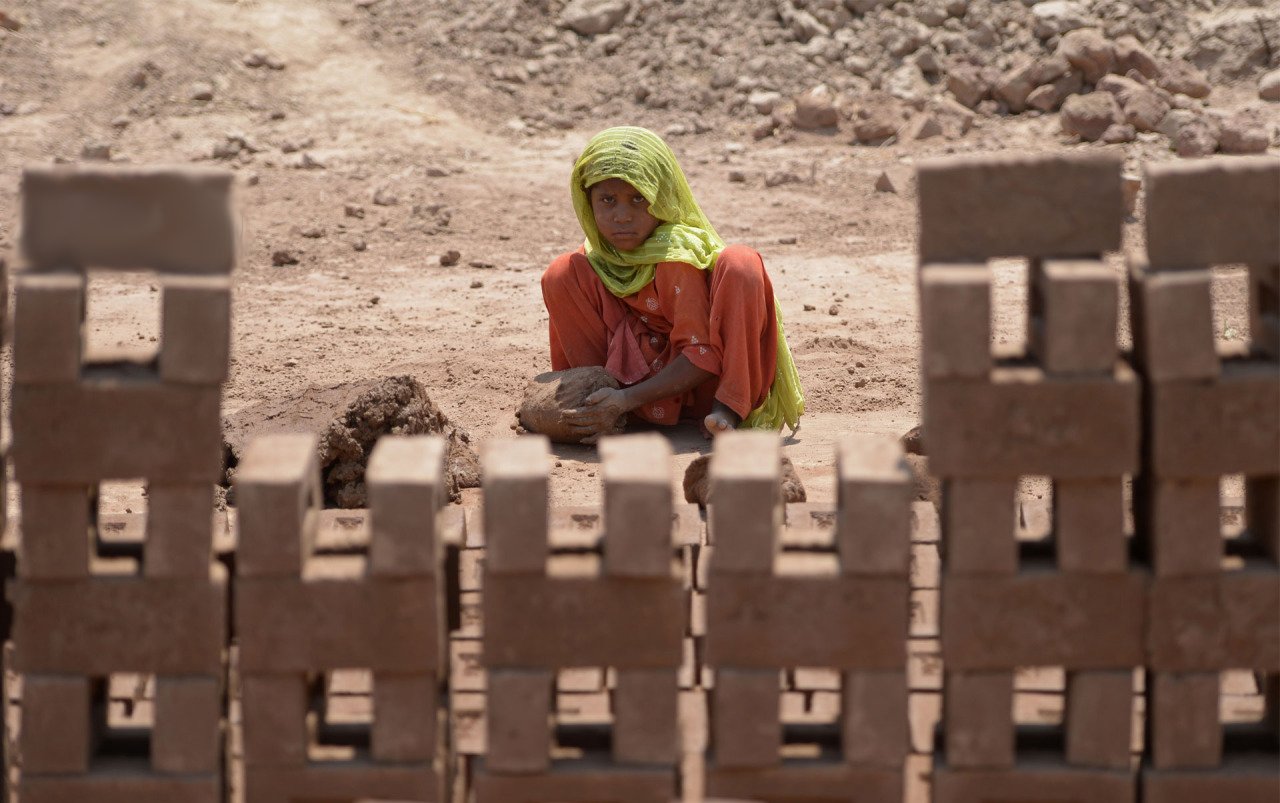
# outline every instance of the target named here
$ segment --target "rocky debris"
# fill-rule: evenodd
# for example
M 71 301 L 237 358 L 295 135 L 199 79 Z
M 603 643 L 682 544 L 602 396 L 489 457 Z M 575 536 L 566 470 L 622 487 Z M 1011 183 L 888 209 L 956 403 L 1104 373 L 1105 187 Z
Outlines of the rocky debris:
M 215 144 L 212 150 L 212 158 L 223 160 L 234 158 L 242 154 L 249 155 L 255 154 L 261 151 L 260 147 L 249 139 L 247 135 L 240 133 L 228 133 L 222 141 Z
M 977 107 L 980 102 L 990 97 L 995 83 L 1000 75 L 989 68 L 983 68 L 970 64 L 960 64 L 951 68 L 947 73 L 946 87 L 960 103 L 971 109 Z
M 1017 113 L 1026 110 L 1028 98 L 1034 89 L 1045 84 L 1050 84 L 1068 73 L 1071 67 L 1066 58 L 1061 55 L 1056 55 L 1037 59 L 1025 58 L 1013 68 L 1003 74 L 994 86 L 994 96 L 1006 104 L 1010 111 Z
M 1221 152 L 1228 154 L 1255 154 L 1265 152 L 1269 147 L 1271 138 L 1264 122 L 1248 112 L 1242 112 L 1223 120 L 1220 126 L 1219 145 Z
M 1158 127 L 1170 110 L 1170 104 L 1154 90 L 1139 86 L 1120 96 L 1125 121 L 1137 131 L 1144 132 L 1156 131 Z
M 446 462 L 450 500 L 461 501 L 460 489 L 480 486 L 479 458 L 471 446 L 469 434 L 451 422 L 432 401 L 423 385 L 411 376 L 397 376 L 384 379 L 358 396 L 343 413 L 332 420 L 321 437 L 319 452 L 326 505 L 341 508 L 368 507 L 368 497 L 364 479 L 369 457 L 378 439 L 386 435 L 443 435 L 447 442 Z
M 1219 135 L 1220 129 L 1204 116 L 1195 117 L 1179 127 L 1173 139 L 1173 147 L 1178 156 L 1191 158 L 1211 156 L 1217 150 L 1219 142 Z
M 1263 100 L 1270 101 L 1280 101 L 1280 70 L 1274 70 L 1263 75 L 1259 82 L 1258 96 Z
M 695 459 L 686 470 L 682 484 L 686 502 L 706 506 L 711 500 L 710 455 L 702 455 Z M 807 493 L 797 474 L 790 458 L 781 457 L 781 483 L 782 499 L 786 503 L 807 501 Z
M 1183 60 L 1173 60 L 1166 63 L 1161 70 L 1157 83 L 1162 89 L 1175 94 L 1182 94 L 1194 98 L 1200 99 L 1208 97 L 1211 91 L 1211 86 L 1203 73 L 1191 64 Z
M 1097 24 L 1097 20 L 1090 16 L 1082 3 L 1071 0 L 1050 0 L 1046 2 L 1037 2 L 1030 8 L 1034 19 L 1034 34 L 1041 39 L 1045 39 Z
M 590 36 L 608 33 L 622 21 L 630 10 L 630 0 L 572 0 L 560 14 L 560 25 L 582 36 Z
M 877 144 L 895 135 L 906 121 L 905 111 L 902 103 L 895 98 L 882 92 L 870 92 L 860 98 L 854 109 L 853 132 L 855 142 L 866 144 Z
M 1134 71 L 1150 79 L 1157 80 L 1161 72 L 1158 62 L 1148 49 L 1137 39 L 1130 35 L 1120 37 L 1114 42 L 1115 64 L 1115 69 L 1117 73 L 1125 74 Z
M 135 89 L 143 89 L 148 86 L 151 81 L 163 77 L 164 71 L 157 65 L 153 61 L 147 60 L 137 67 L 130 75 L 128 79 L 128 85 Z
M 440 265 L 444 267 L 451 267 L 457 265 L 461 259 L 461 255 L 459 251 L 450 249 L 440 256 Z
M 203 102 L 213 101 L 215 94 L 215 89 L 212 83 L 205 81 L 198 81 L 190 84 L 188 96 L 192 101 Z
M 1122 119 L 1120 106 L 1113 95 L 1107 92 L 1093 92 L 1085 95 L 1073 95 L 1066 100 L 1061 108 L 1060 119 L 1061 128 L 1065 133 L 1077 136 L 1084 141 L 1098 141 L 1113 124 L 1121 123 Z
M 527 386 L 516 415 L 519 426 L 526 431 L 545 435 L 553 441 L 564 443 L 581 443 L 581 436 L 570 431 L 570 425 L 562 419 L 565 412 L 581 407 L 589 395 L 603 388 L 617 389 L 621 385 L 603 367 L 593 366 L 539 374 Z M 625 430 L 626 415 L 619 417 L 605 434 L 620 434 Z
M 877 176 L 874 187 L 877 192 L 887 192 L 902 195 L 906 195 L 911 188 L 914 177 L 914 169 L 906 167 L 892 167 L 881 171 Z
M 284 267 L 299 264 L 299 258 L 293 251 L 283 250 L 277 250 L 272 253 L 272 264 L 276 267 Z
M 905 142 L 920 141 L 942 136 L 945 132 L 937 117 L 928 111 L 924 111 L 913 115 L 899 133 L 900 141 Z
M 286 63 L 267 51 L 258 49 L 247 54 L 242 58 L 242 62 L 245 67 L 252 69 L 265 68 L 277 71 L 285 69 Z
M 829 88 L 824 85 L 814 88 L 796 98 L 793 122 L 796 128 L 802 130 L 816 130 L 836 127 L 839 119 L 833 96 Z
M 375 189 L 371 197 L 372 204 L 379 206 L 393 206 L 399 204 L 399 198 L 397 194 L 388 188 L 380 187 Z
M 1072 67 L 1080 71 L 1084 81 L 1094 84 L 1113 69 L 1117 60 L 1114 46 L 1096 29 L 1081 28 L 1070 32 L 1063 36 L 1058 47 L 1058 53 L 1065 58 Z
M 746 101 L 759 113 L 765 115 L 771 114 L 776 107 L 781 103 L 783 96 L 778 91 L 764 90 L 756 90 L 749 94 Z
M 1119 144 L 1132 142 L 1136 139 L 1137 133 L 1135 129 L 1132 125 L 1125 123 L 1117 123 L 1111 125 L 1103 132 L 1100 141 L 1106 144 Z

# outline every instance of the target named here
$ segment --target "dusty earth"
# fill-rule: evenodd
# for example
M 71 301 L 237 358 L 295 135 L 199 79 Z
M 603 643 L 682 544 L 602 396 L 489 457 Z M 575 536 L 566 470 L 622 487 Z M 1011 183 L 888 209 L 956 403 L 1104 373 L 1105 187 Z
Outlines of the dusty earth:
M 930 35 L 922 3 L 742 2 L 716 15 L 707 1 L 633 3 L 607 34 L 582 36 L 559 24 L 563 2 L 430 0 L 4 0 L 2 9 L 18 24 L 0 27 L 0 252 L 15 257 L 20 170 L 26 164 L 105 157 L 118 164 L 218 164 L 237 171 L 244 236 L 236 289 L 233 364 L 223 412 L 240 435 L 297 427 L 321 431 L 358 389 L 387 376 L 410 375 L 475 443 L 510 435 L 524 383 L 550 367 L 538 280 L 543 266 L 581 240 L 565 186 L 573 158 L 592 133 L 612 124 L 643 124 L 667 133 L 703 206 L 724 237 L 761 250 L 775 284 L 806 393 L 808 413 L 784 445 L 813 501 L 832 500 L 833 439 L 848 431 L 905 432 L 917 421 L 920 404 L 913 255 L 916 220 L 908 167 L 918 159 L 950 153 L 1108 148 L 1122 152 L 1133 175 L 1147 160 L 1176 158 L 1166 137 L 1152 132 L 1124 145 L 1081 144 L 1062 132 L 1057 113 L 1009 115 L 997 104 L 980 107 L 958 128 L 942 71 L 963 61 L 1007 69 L 1023 49 L 1036 57 L 1052 52 L 1059 34 L 1038 31 L 1027 2 L 932 3 L 946 13 Z M 1156 56 L 1187 55 L 1214 84 L 1208 104 L 1226 113 L 1248 107 L 1275 144 L 1280 127 L 1280 104 L 1259 101 L 1259 76 L 1280 65 L 1280 41 L 1270 44 L 1277 14 L 1258 2 L 1127 3 L 1066 3 L 1092 8 L 1107 33 L 1144 35 Z M 93 279 L 87 332 L 91 345 L 154 349 L 158 328 L 157 287 L 144 275 Z M 876 145 L 852 145 L 849 130 L 866 95 L 892 89 L 892 77 L 908 62 L 930 68 L 903 113 L 940 108 L 941 132 L 924 140 L 893 135 Z M 776 91 L 785 101 L 820 84 L 838 96 L 839 125 L 804 132 L 751 100 L 753 92 Z M 599 499 L 598 457 L 591 447 L 555 446 L 554 501 L 583 504 Z M 1012 262 L 998 265 L 996 339 L 1014 343 L 1022 338 L 1023 270 Z M 672 488 L 706 444 L 691 424 L 671 432 L 678 457 Z M 1245 337 L 1242 318 L 1223 317 L 1219 331 L 1227 339 Z M 1240 275 L 1227 270 L 1222 291 L 1239 299 Z M 809 30 L 801 11 L 824 24 L 827 33 Z

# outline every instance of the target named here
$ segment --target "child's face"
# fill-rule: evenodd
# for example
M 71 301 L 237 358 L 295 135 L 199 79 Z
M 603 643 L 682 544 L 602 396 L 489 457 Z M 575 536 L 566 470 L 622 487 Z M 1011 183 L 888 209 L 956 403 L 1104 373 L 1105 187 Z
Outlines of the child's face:
M 611 178 L 597 183 L 590 188 L 590 198 L 596 225 L 602 238 L 619 251 L 631 251 L 641 246 L 661 222 L 649 213 L 649 201 L 629 183 L 621 179 Z

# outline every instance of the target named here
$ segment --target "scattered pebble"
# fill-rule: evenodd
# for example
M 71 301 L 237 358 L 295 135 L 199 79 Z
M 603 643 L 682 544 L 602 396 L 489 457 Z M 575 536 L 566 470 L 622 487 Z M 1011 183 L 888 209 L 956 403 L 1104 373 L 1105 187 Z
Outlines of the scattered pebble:
M 440 256 L 440 265 L 446 267 L 450 267 L 458 264 L 460 260 L 461 256 L 460 252 L 456 250 L 449 250 Z
M 730 170 L 728 174 L 728 180 L 732 183 L 745 183 L 747 179 L 746 173 L 741 170 Z
M 399 204 L 399 197 L 393 192 L 385 188 L 376 188 L 372 196 L 372 204 L 380 206 L 392 206 Z
M 213 101 L 215 95 L 215 91 L 214 87 L 211 83 L 203 81 L 199 81 L 192 84 L 189 91 L 189 98 L 194 101 L 201 102 Z
M 839 314 L 839 309 L 838 305 L 832 305 L 828 310 L 828 315 L 835 316 Z
M 314 226 L 302 229 L 300 233 L 302 237 L 310 239 L 320 239 L 325 237 L 326 233 L 323 228 Z
M 480 280 L 472 280 L 470 284 L 470 289 L 478 289 L 483 287 L 484 283 Z
M 278 250 L 273 252 L 272 257 L 272 264 L 276 267 L 281 267 L 299 264 L 299 258 L 292 251 L 286 250 Z
M 367 242 L 363 239 L 357 239 L 352 242 L 352 247 L 354 251 L 359 252 L 363 252 L 367 250 Z
M 778 243 L 782 245 L 794 245 L 799 241 L 796 235 L 787 235 L 778 237 Z
M 293 368 L 291 367 L 296 367 L 299 365 L 299 361 L 294 358 L 287 358 L 283 363 L 284 367 Z
M 816 306 L 812 304 L 803 304 L 803 311 L 816 311 Z
M 83 145 L 81 152 L 81 158 L 85 160 L 96 161 L 110 161 L 112 154 L 112 148 L 110 143 L 100 142 L 88 142 Z
M 471 260 L 468 264 L 470 267 L 480 269 L 491 269 L 495 267 L 494 263 L 479 259 L 475 260 Z
M 364 219 L 366 214 L 364 207 L 353 204 L 346 204 L 344 207 L 344 213 L 346 217 L 360 219 Z

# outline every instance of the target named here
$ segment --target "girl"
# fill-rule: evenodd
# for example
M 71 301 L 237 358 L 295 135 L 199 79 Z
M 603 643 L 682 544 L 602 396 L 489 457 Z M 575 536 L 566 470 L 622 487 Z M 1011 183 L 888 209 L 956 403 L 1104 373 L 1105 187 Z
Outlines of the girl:
M 552 370 L 601 365 L 624 387 L 595 391 L 579 409 L 566 412 L 565 421 L 589 444 L 626 412 L 656 424 L 675 424 L 681 417 L 700 416 L 707 436 L 741 427 L 780 429 L 785 422 L 794 432 L 804 408 L 799 379 L 787 344 L 772 287 L 759 253 L 742 245 L 726 246 L 699 207 L 672 151 L 655 133 L 639 127 L 617 127 L 594 136 L 575 164 L 570 187 L 575 211 L 586 237 L 582 249 L 556 258 L 542 276 L 543 297 L 549 316 Z

